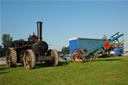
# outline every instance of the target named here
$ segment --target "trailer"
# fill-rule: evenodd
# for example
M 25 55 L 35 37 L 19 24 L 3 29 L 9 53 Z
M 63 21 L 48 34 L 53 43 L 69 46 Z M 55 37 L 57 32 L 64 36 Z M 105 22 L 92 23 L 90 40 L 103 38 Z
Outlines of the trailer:
M 82 49 L 78 48 L 74 49 L 71 54 L 71 58 L 74 63 L 80 62 L 84 62 L 87 58 L 88 61 L 88 58 L 91 63 L 92 59 L 97 58 L 100 56 L 105 55 L 103 54 L 108 54 L 109 55 L 111 50 L 114 48 L 116 48 L 120 46 L 121 44 L 122 46 L 122 41 L 121 43 L 118 39 L 124 35 L 125 34 L 120 34 L 118 31 L 117 33 L 111 36 L 110 39 L 107 39 L 105 36 L 104 41 L 103 39 L 101 43 L 100 43 L 94 48 L 93 49 L 87 48 Z M 114 43 L 114 41 L 118 42 L 119 43 Z

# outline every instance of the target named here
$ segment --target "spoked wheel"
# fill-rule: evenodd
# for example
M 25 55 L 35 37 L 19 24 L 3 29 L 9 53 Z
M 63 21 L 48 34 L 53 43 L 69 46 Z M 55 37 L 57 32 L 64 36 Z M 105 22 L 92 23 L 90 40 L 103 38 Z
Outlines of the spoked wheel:
M 9 48 L 6 53 L 6 66 L 8 67 L 12 67 L 16 66 L 17 60 L 17 54 L 14 48 Z
M 31 49 L 28 49 L 24 54 L 24 65 L 26 70 L 27 68 L 27 70 L 35 68 L 36 64 L 36 57 L 34 53 Z
M 84 61 L 85 55 L 84 51 L 80 49 L 77 49 L 73 50 L 73 51 L 71 55 L 71 58 L 74 63 L 80 62 L 78 63 L 80 63 Z

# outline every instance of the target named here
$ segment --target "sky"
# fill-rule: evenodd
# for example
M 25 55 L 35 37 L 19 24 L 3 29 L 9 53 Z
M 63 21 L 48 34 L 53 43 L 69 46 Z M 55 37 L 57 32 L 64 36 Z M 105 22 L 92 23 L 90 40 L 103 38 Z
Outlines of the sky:
M 69 46 L 69 41 L 67 41 L 71 38 L 77 37 L 84 38 L 102 38 L 105 34 L 108 38 L 112 35 L 117 32 L 123 33 L 125 35 L 119 39 L 121 40 L 125 40 L 125 49 L 128 49 L 128 1 L 126 0 L 1 0 L 0 5 L 1 3 L 0 12 L 0 38 L 1 38 L 3 34 L 10 34 L 13 38 L 13 40 L 22 39 L 28 40 L 27 39 L 29 35 L 29 34 L 33 34 L 33 32 L 37 33 L 37 26 L 36 22 L 38 21 L 42 21 L 43 23 L 43 30 L 42 32 L 43 40 L 47 42 L 50 48 L 55 48 L 53 49 L 61 50 L 61 48 L 65 46 Z M 0 45 L 2 42 L 2 40 L 0 40 Z

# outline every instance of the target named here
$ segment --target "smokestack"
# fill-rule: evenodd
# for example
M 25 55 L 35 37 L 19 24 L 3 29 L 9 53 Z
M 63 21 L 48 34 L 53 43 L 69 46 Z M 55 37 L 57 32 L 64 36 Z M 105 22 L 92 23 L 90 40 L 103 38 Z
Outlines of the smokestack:
M 42 41 L 42 23 L 44 22 L 38 21 L 37 24 L 37 31 L 38 37 L 38 41 Z

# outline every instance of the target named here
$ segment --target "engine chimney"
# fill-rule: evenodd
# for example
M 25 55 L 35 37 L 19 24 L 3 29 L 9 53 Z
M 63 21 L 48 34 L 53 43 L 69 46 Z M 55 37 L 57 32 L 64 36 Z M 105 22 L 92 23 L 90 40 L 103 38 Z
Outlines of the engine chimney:
M 38 41 L 42 41 L 42 23 L 44 22 L 38 21 L 37 24 L 37 31 L 38 37 Z

